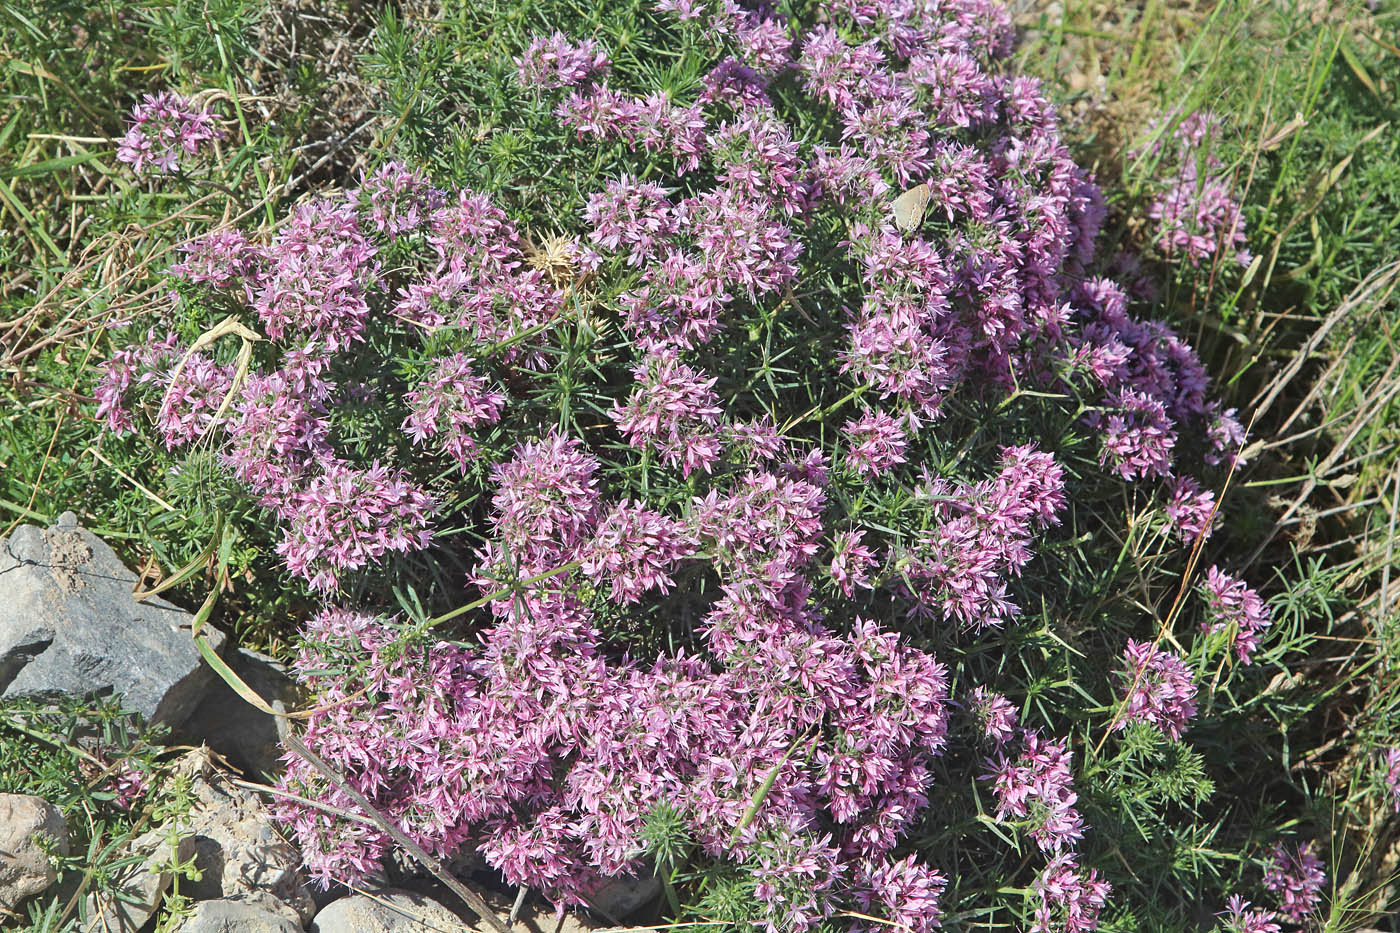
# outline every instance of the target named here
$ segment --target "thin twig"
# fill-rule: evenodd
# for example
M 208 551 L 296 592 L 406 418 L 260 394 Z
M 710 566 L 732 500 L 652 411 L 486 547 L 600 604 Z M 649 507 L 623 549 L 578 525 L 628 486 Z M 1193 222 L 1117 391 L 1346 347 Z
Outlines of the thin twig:
M 375 824 L 446 886 L 497 933 L 510 933 L 509 927 L 497 917 L 481 896 L 465 886 L 448 871 L 439 860 L 425 851 L 374 807 L 369 800 L 294 735 L 289 735 L 284 743 L 340 790 L 352 799 Z

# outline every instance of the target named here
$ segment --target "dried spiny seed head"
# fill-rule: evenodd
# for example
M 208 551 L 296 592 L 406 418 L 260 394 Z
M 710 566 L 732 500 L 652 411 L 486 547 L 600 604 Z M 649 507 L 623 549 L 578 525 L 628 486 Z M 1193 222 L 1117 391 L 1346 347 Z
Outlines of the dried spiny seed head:
M 545 237 L 539 245 L 528 241 L 527 261 L 531 268 L 538 270 L 548 277 L 553 284 L 561 288 L 566 288 L 575 283 L 580 276 L 576 263 L 576 244 L 570 237 L 555 234 Z

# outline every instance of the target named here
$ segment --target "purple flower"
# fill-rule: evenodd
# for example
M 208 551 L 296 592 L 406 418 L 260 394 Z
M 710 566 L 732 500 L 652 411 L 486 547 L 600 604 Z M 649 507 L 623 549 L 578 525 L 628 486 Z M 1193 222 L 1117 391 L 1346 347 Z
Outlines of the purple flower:
M 793 281 L 797 274 L 796 261 L 802 250 L 801 243 L 786 225 L 772 218 L 765 202 L 727 187 L 721 187 L 681 202 L 679 216 L 703 263 L 706 273 L 728 286 L 740 288 L 752 298 L 774 291 Z
M 153 329 L 147 333 L 145 341 L 115 352 L 112 357 L 101 365 L 94 394 L 97 401 L 96 417 L 103 420 L 107 429 L 119 435 L 135 429 L 133 409 L 138 403 L 137 397 L 150 391 L 147 387 L 164 387 L 168 372 L 178 361 L 182 354 L 177 342 L 177 336 L 172 333 L 159 339 Z
M 912 855 L 901 860 L 867 863 L 857 884 L 856 901 L 865 913 L 875 912 L 899 927 L 917 933 L 926 933 L 941 926 L 940 899 L 947 882 L 943 875 L 921 863 Z M 873 926 L 864 928 L 869 933 L 884 927 Z
M 1394 803 L 1396 811 L 1400 814 L 1400 746 L 1394 746 L 1387 749 L 1384 756 L 1384 762 L 1387 770 L 1384 779 L 1386 789 Z
M 830 567 L 831 577 L 846 597 L 851 598 L 857 588 L 872 589 L 871 573 L 878 563 L 872 551 L 862 543 L 864 530 L 850 530 L 837 534 L 834 544 L 834 554 Z
M 194 102 L 169 91 L 163 91 L 156 94 L 147 94 L 131 109 L 129 130 L 118 145 L 117 160 L 130 164 L 137 175 L 149 170 L 157 174 L 168 174 L 178 170 L 181 156 L 195 156 L 204 144 L 223 137 L 223 130 L 215 123 L 215 115 L 205 110 L 196 110 Z
M 389 551 L 404 553 L 425 548 L 430 543 L 429 518 L 435 506 L 430 496 L 409 482 L 403 474 L 376 463 L 364 471 L 334 462 L 285 503 L 285 529 L 277 550 L 292 573 L 305 579 L 316 591 L 327 592 L 337 587 L 341 571 L 358 569 L 378 561 Z
M 696 547 L 687 535 L 684 523 L 644 508 L 640 504 L 624 501 L 616 506 L 600 520 L 592 540 L 585 547 L 581 567 L 583 573 L 600 585 L 606 581 L 611 583 L 610 597 L 615 601 L 624 604 L 637 602 L 646 591 L 653 590 L 666 594 L 674 582 L 671 573 L 680 562 L 694 553 Z
M 733 422 L 725 426 L 725 439 L 732 453 L 742 455 L 750 465 L 778 460 L 790 455 L 789 447 L 786 441 L 778 432 L 770 417 L 765 416 L 749 422 Z
M 1210 448 L 1203 457 L 1206 463 L 1212 465 L 1242 466 L 1246 461 L 1239 455 L 1246 439 L 1246 431 L 1237 418 L 1237 410 L 1233 408 L 1222 410 L 1220 402 L 1212 402 L 1207 407 L 1205 413 L 1208 419 L 1207 436 Z
M 1073 853 L 1060 853 L 1053 858 L 1035 881 L 1034 892 L 1039 900 L 1031 933 L 1080 933 L 1098 929 L 1098 915 L 1106 903 L 1112 888 L 1107 882 L 1099 879 L 1097 870 L 1091 868 L 1086 875 L 1080 871 L 1077 858 Z
M 707 73 L 704 79 L 704 89 L 698 101 L 701 106 L 708 109 L 717 104 L 726 105 L 736 110 L 756 109 L 772 105 L 767 94 L 768 81 L 752 68 L 735 59 L 726 59 Z
M 114 795 L 112 804 L 122 810 L 127 811 L 145 795 L 149 787 L 148 775 L 134 762 L 128 759 L 121 763 L 121 767 L 111 776 L 107 783 L 107 789 Z
M 608 252 L 624 252 L 629 265 L 641 266 L 654 258 L 677 230 L 672 207 L 666 196 L 666 191 L 658 184 L 635 181 L 625 175 L 606 184 L 605 191 L 591 195 L 584 211 L 584 218 L 594 227 L 589 236 L 592 242 Z
M 872 230 L 861 223 L 852 227 L 853 245 L 861 259 L 865 297 L 860 312 L 850 326 L 850 345 L 842 368 L 879 391 L 881 398 L 895 396 L 911 403 L 927 417 L 938 415 L 945 392 L 956 382 L 956 354 L 946 334 L 949 280 L 944 261 L 922 238 L 904 239 L 889 227 Z
M 940 479 L 929 480 L 921 494 L 932 504 L 936 520 L 930 529 L 920 533 L 906 555 L 905 589 L 916 602 L 915 613 L 935 612 L 976 629 L 1000 625 L 1020 611 L 1007 596 L 1006 577 L 1018 574 L 1031 557 L 1032 530 L 1054 524 L 1065 505 L 1063 472 L 1051 455 L 1028 446 L 1003 448 L 1001 474 L 987 483 L 954 485 Z
M 706 263 L 692 254 L 673 249 L 667 251 L 659 261 L 648 266 L 642 273 L 640 285 L 620 296 L 619 303 L 626 313 L 625 325 L 629 333 L 642 349 L 650 351 L 669 347 L 689 349 L 708 342 L 721 327 L 720 314 L 732 299 L 722 282 L 710 274 Z
M 841 430 L 848 442 L 846 464 L 859 475 L 866 477 L 877 476 L 904 462 L 907 449 L 907 438 L 901 421 L 884 412 L 867 410 L 861 418 L 848 420 Z
M 866 156 L 843 144 L 834 150 L 824 146 L 816 146 L 813 164 L 813 173 L 817 191 L 823 196 L 843 205 L 860 205 L 867 204 L 886 195 L 890 187 L 883 179 L 874 163 Z
M 250 293 L 257 288 L 265 255 L 261 248 L 253 244 L 244 232 L 234 229 L 220 229 L 201 235 L 182 244 L 180 248 L 186 255 L 182 261 L 171 266 L 170 272 L 193 283 L 204 283 L 218 289 L 225 289 L 241 283 Z
M 609 59 L 592 38 L 573 45 L 563 33 L 557 31 L 549 37 L 535 37 L 523 54 L 515 60 L 518 69 L 517 80 L 521 88 L 530 91 L 538 89 L 550 90 L 578 85 L 592 78 L 605 76 L 610 68 Z
M 349 193 L 352 203 L 361 204 L 367 218 L 376 230 L 393 238 L 424 227 L 434 211 L 443 205 L 445 193 L 433 187 L 425 174 L 411 169 L 396 161 L 387 161 L 371 174 L 362 174 L 359 188 Z
M 1183 545 L 1190 546 L 1202 539 L 1211 536 L 1216 516 L 1214 491 L 1202 490 L 1198 481 L 1190 476 L 1182 476 L 1173 481 L 1170 498 L 1165 510 L 1171 528 Z
M 969 700 L 969 705 L 980 725 L 986 738 L 992 741 L 999 749 L 1012 739 L 1018 726 L 1018 714 L 1014 705 L 1006 698 L 1000 694 L 990 691 L 987 687 L 979 685 L 972 690 Z
M 1120 287 L 1104 279 L 1090 279 L 1074 287 L 1072 300 L 1083 320 L 1082 333 L 1069 339 L 1083 351 L 1094 377 L 1110 395 L 1107 401 L 1111 406 L 1130 396 L 1130 409 L 1142 409 L 1144 398 L 1162 408 L 1162 414 L 1151 413 L 1145 422 L 1151 429 L 1165 435 L 1189 419 L 1208 414 L 1206 395 L 1209 380 L 1201 363 L 1192 349 L 1167 327 L 1158 322 L 1135 321 L 1126 314 L 1127 298 Z M 1122 413 L 1123 418 L 1142 422 L 1144 411 Z M 1089 420 L 1097 426 L 1101 416 Z M 1160 447 L 1161 438 L 1152 443 Z
M 808 194 L 798 148 L 787 125 L 768 112 L 755 110 L 720 126 L 711 138 L 711 157 L 716 164 L 718 180 L 754 203 L 771 203 L 777 211 L 788 217 L 803 212 L 808 202 Z
M 930 149 L 931 136 L 926 128 L 928 120 L 919 109 L 902 97 L 876 101 L 867 107 L 846 112 L 841 140 L 855 144 L 900 186 L 909 186 L 928 176 L 931 170 Z
M 1218 914 L 1223 920 L 1217 929 L 1220 933 L 1281 933 L 1281 927 L 1276 921 L 1277 914 L 1273 911 L 1261 909 L 1250 909 L 1250 903 L 1238 895 L 1232 895 L 1227 899 L 1226 910 Z
M 943 126 L 965 128 L 984 125 L 997 119 L 999 114 L 997 86 L 992 77 L 984 73 L 976 60 L 965 52 L 959 50 L 917 54 L 910 59 L 907 72 L 909 79 L 918 87 L 925 107 L 933 109 L 937 123 Z
M 1272 625 L 1271 610 L 1256 591 L 1250 588 L 1241 580 L 1220 571 L 1218 567 L 1211 566 L 1200 589 L 1207 602 L 1207 618 L 1202 627 L 1212 634 L 1223 631 L 1229 633 L 1231 646 L 1242 664 L 1250 664 L 1252 656 L 1258 649 L 1262 632 Z
M 499 541 L 483 553 L 485 567 L 510 559 L 519 578 L 534 575 L 569 562 L 593 534 L 602 506 L 596 476 L 600 463 L 577 441 L 555 431 L 517 447 L 511 460 L 495 467 L 491 475 L 496 488 L 492 501 L 493 511 L 492 521 Z
M 996 819 L 1001 822 L 1012 818 L 1029 822 L 1031 834 L 1041 851 L 1060 853 L 1067 847 L 1072 848 L 1083 835 L 1084 826 L 1082 818 L 1074 805 L 1077 801 L 1071 769 L 1072 756 L 1065 740 L 1046 740 L 1035 731 L 1025 732 L 1024 747 L 1019 756 L 1012 758 L 999 751 L 996 758 L 987 761 L 990 771 L 981 779 L 991 781 L 998 804 Z
M 1231 180 L 1225 176 L 1225 165 L 1212 149 L 1219 139 L 1221 118 L 1208 112 L 1197 112 L 1182 118 L 1169 133 L 1164 132 L 1163 121 L 1157 121 L 1149 130 L 1159 137 L 1150 145 L 1136 151 L 1138 155 L 1157 159 L 1157 174 L 1167 179 L 1167 184 L 1148 207 L 1148 216 L 1159 223 L 1155 240 L 1163 255 L 1169 258 L 1184 254 L 1194 266 L 1205 260 L 1234 251 L 1233 259 L 1241 265 L 1248 265 L 1253 257 L 1245 247 L 1247 240 L 1241 206 L 1233 196 Z
M 1112 726 L 1114 730 L 1122 729 L 1130 722 L 1145 722 L 1155 726 L 1175 741 L 1179 739 L 1196 710 L 1196 688 L 1190 671 L 1179 657 L 1145 642 L 1138 642 L 1130 639 L 1124 653 L 1124 668 L 1116 673 L 1123 692 L 1120 708 Z
M 215 414 L 224 403 L 231 388 L 232 367 L 218 364 L 200 351 L 182 358 L 183 365 L 177 364 L 178 374 L 173 367 L 165 380 L 165 388 L 154 423 L 161 433 L 168 449 L 195 442 L 213 426 Z
M 378 283 L 379 268 L 374 261 L 375 248 L 364 235 L 352 206 L 322 201 L 299 206 L 267 251 L 269 267 L 253 302 L 270 338 L 279 339 L 286 335 L 303 334 L 334 352 L 362 340 L 369 313 L 368 294 Z
M 460 353 L 435 360 L 424 376 L 405 397 L 411 412 L 401 426 L 417 445 L 436 437 L 465 474 L 476 454 L 476 445 L 471 433 L 474 428 L 498 422 L 507 399 L 502 393 L 489 390 L 485 379 L 474 370 L 472 359 Z
M 753 12 L 735 12 L 731 32 L 744 62 L 762 75 L 772 75 L 787 68 L 791 62 L 792 42 L 783 19 L 776 17 L 763 17 Z
M 303 478 L 313 465 L 333 458 L 328 441 L 329 423 L 325 415 L 324 396 L 285 370 L 270 374 L 250 373 L 232 407 L 227 429 L 229 442 L 222 456 L 239 481 L 247 484 L 264 507 L 277 509 L 301 486 Z
M 1322 861 L 1313 854 L 1311 841 L 1290 847 L 1279 841 L 1274 846 L 1268 859 L 1264 881 L 1266 888 L 1279 895 L 1279 913 L 1296 923 L 1302 923 L 1315 912 L 1321 900 L 1321 891 L 1327 880 Z
M 1126 390 L 1108 398 L 1106 413 L 1090 413 L 1085 422 L 1099 430 L 1102 445 L 1100 463 L 1110 465 L 1122 477 L 1129 480 L 1153 475 L 1166 476 L 1170 470 L 1172 453 L 1177 437 L 1175 429 L 1161 402 L 1137 391 Z
M 555 109 L 554 113 L 563 125 L 573 127 L 579 138 L 594 136 L 604 139 L 633 138 L 638 131 L 640 102 L 612 90 L 604 82 L 571 92 Z
M 885 66 L 885 59 L 875 39 L 856 47 L 848 46 L 830 25 L 822 24 L 813 28 L 804 41 L 798 64 L 804 76 L 804 85 L 810 94 L 843 113 L 854 110 L 857 106 L 893 93 L 893 82 Z
M 666 92 L 660 91 L 634 103 L 630 115 L 631 121 L 623 125 L 629 141 L 640 145 L 649 153 L 665 154 L 673 160 L 677 174 L 683 175 L 698 168 L 701 157 L 707 149 L 706 123 L 702 112 L 698 106 L 686 107 L 673 103 Z
M 723 496 L 717 490 L 693 501 L 693 520 L 697 530 L 711 545 L 715 563 L 723 578 L 736 592 L 753 593 L 757 598 L 780 601 L 791 587 L 805 583 L 800 574 L 820 550 L 818 542 L 822 530 L 821 511 L 826 499 L 821 489 L 803 480 L 752 470 Z M 744 622 L 762 623 L 745 615 Z
M 658 450 L 667 464 L 680 466 L 685 477 L 698 468 L 708 473 L 720 450 L 720 439 L 715 429 L 721 410 L 713 390 L 716 380 L 681 362 L 675 349 L 663 349 L 650 354 L 633 369 L 638 384 L 625 404 L 616 404 L 609 414 L 631 446 Z

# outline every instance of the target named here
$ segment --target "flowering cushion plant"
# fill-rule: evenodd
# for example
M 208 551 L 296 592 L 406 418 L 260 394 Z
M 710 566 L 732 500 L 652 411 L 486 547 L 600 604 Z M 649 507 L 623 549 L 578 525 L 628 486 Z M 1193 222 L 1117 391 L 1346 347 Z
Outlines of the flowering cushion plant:
M 1104 199 L 1068 151 L 1044 88 L 1007 68 L 1012 34 L 1006 11 L 988 0 L 818 4 L 787 13 L 720 0 L 661 0 L 630 25 L 689 79 L 670 82 L 600 34 L 550 29 L 521 39 L 497 89 L 579 186 L 570 214 L 518 199 L 510 185 L 457 186 L 407 162 L 382 160 L 349 191 L 299 203 L 273 231 L 207 230 L 184 244 L 165 318 L 190 332 L 129 339 L 98 376 L 98 413 L 115 434 L 153 431 L 172 452 L 211 446 L 234 494 L 271 527 L 287 583 L 323 604 L 304 621 L 294 667 L 314 702 L 302 739 L 422 847 L 442 857 L 473 849 L 503 878 L 565 905 L 585 903 L 608 878 L 660 872 L 671 912 L 772 929 L 937 927 L 949 913 L 1019 916 L 1033 930 L 1094 930 L 1114 888 L 1139 883 L 1110 863 L 1098 819 L 1158 858 L 1168 830 L 1190 846 L 1209 783 L 1190 740 L 1197 709 L 1268 649 L 1270 609 L 1247 584 L 1212 566 L 1188 627 L 1168 613 L 1097 614 L 1072 627 L 1054 582 L 1078 574 L 1073 543 L 1089 521 L 1121 533 L 1122 513 L 1097 518 L 1107 489 L 1135 499 L 1130 545 L 1150 557 L 1160 592 L 1217 527 L 1218 490 L 1239 460 L 1243 428 L 1216 400 L 1197 355 L 1168 325 L 1135 314 L 1127 294 L 1094 265 Z M 393 841 L 370 824 L 333 815 L 355 801 L 291 753 L 277 808 L 320 882 L 357 881 L 381 863 Z M 1307 918 L 1316 867 L 1296 882 L 1244 827 L 1234 839 L 1257 862 L 1225 883 L 1287 893 L 1285 916 Z M 197 333 L 227 312 L 258 332 L 246 370 L 224 346 L 191 348 Z M 891 201 L 919 183 L 930 191 L 924 215 L 897 227 Z M 455 610 L 436 625 L 422 606 Z

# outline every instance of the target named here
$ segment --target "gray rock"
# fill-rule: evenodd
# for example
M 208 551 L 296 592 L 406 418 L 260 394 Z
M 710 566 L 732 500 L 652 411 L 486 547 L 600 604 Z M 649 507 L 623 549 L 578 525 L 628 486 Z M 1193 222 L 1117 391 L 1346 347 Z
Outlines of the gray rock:
M 201 901 L 196 904 L 192 913 L 185 917 L 176 929 L 177 933 L 300 933 L 302 927 L 295 911 L 275 898 L 255 894 L 223 899 Z
M 282 772 L 281 749 L 277 718 L 252 707 L 221 680 L 217 680 L 180 730 L 188 744 L 206 744 L 244 772 L 258 779 L 270 778 Z M 270 703 L 281 702 L 285 709 L 296 709 L 299 689 L 284 666 L 272 658 L 246 649 L 239 648 L 229 652 L 225 659 L 229 665 L 253 690 Z
M 116 870 L 110 878 L 112 891 L 105 890 L 87 895 L 82 916 L 84 933 L 137 933 L 155 913 L 163 896 L 173 881 L 172 862 L 186 863 L 194 855 L 194 840 L 186 835 L 178 835 L 173 846 L 168 829 L 158 826 L 132 841 L 128 849 L 134 859 Z M 182 881 L 182 893 L 187 882 Z
M 197 900 L 266 896 L 286 904 L 300 924 L 310 919 L 316 908 L 306 887 L 298 851 L 279 834 L 267 809 L 255 795 L 233 785 L 213 764 L 207 749 L 197 749 L 187 754 L 176 767 L 192 779 L 191 792 L 195 802 L 187 817 L 200 879 L 182 884 L 182 892 Z
M 605 882 L 589 899 L 590 905 L 610 921 L 622 921 L 657 899 L 662 891 L 661 881 L 648 866 L 641 876 L 616 878 Z
M 215 676 L 199 655 L 189 632 L 192 616 L 156 596 L 139 602 L 132 597 L 137 578 L 97 536 L 79 526 L 73 513 L 67 512 L 48 530 L 24 524 L 0 542 L 0 697 L 51 701 L 122 694 L 126 706 L 150 721 L 177 725 L 188 716 Z M 219 631 L 206 627 L 207 639 L 217 651 L 226 641 Z
M 23 899 L 46 890 L 56 879 L 56 872 L 49 859 L 48 850 L 64 856 L 68 853 L 68 827 L 60 811 L 41 797 L 15 794 L 0 794 L 0 910 L 14 911 Z
M 334 901 L 319 912 L 308 927 L 311 933 L 398 933 L 455 933 L 472 929 L 455 914 L 440 903 L 424 895 L 400 889 L 384 889 L 371 895 L 357 894 Z

